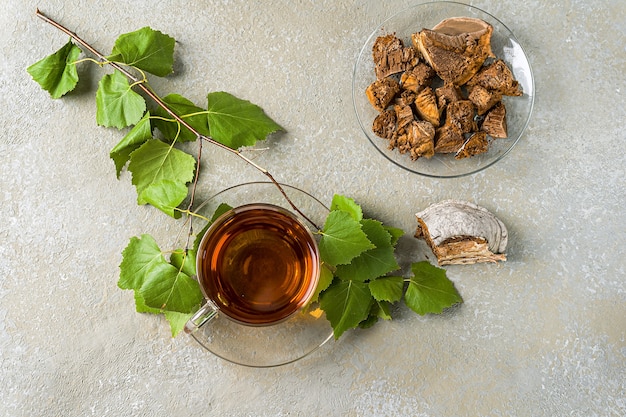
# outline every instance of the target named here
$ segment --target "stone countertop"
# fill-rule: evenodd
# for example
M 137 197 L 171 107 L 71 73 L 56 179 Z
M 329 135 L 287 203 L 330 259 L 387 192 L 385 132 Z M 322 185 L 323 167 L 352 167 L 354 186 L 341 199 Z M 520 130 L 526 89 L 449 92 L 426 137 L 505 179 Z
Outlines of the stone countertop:
M 0 416 L 464 416 L 626 416 L 626 271 L 624 266 L 626 183 L 622 149 L 625 142 L 626 5 L 620 0 L 601 0 L 472 2 L 505 22 L 523 45 L 533 68 L 537 92 L 533 116 L 520 142 L 502 162 L 468 178 L 441 180 L 422 178 L 391 165 L 368 143 L 357 123 L 351 100 L 351 73 L 358 51 L 374 27 L 411 1 L 332 1 L 164 1 L 7 0 L 0 11 L 0 203 Z M 108 152 L 121 138 L 121 132 L 96 126 L 94 97 L 100 69 L 83 67 L 80 87 L 62 100 L 53 100 L 32 81 L 24 68 L 58 49 L 68 38 L 34 16 L 37 7 L 104 51 L 109 51 L 117 36 L 148 25 L 177 38 L 175 75 L 152 84 L 161 95 L 175 92 L 203 104 L 209 91 L 226 91 L 259 105 L 287 131 L 271 137 L 254 161 L 270 169 L 279 180 L 306 189 L 328 203 L 335 192 L 353 197 L 369 215 L 405 230 L 402 260 L 431 256 L 412 236 L 415 212 L 446 198 L 468 199 L 493 211 L 510 229 L 507 263 L 445 267 L 465 302 L 440 316 L 417 316 L 401 305 L 395 309 L 395 319 L 366 330 L 354 330 L 295 364 L 269 369 L 253 369 L 230 364 L 208 353 L 184 334 L 172 339 L 164 318 L 135 313 L 132 293 L 116 288 L 121 252 L 132 236 L 147 232 L 164 241 L 181 227 L 153 208 L 136 205 L 136 194 L 127 172 L 117 179 Z M 231 184 L 265 178 L 235 158 L 215 151 L 205 155 L 208 174 L 200 189 L 208 194 Z

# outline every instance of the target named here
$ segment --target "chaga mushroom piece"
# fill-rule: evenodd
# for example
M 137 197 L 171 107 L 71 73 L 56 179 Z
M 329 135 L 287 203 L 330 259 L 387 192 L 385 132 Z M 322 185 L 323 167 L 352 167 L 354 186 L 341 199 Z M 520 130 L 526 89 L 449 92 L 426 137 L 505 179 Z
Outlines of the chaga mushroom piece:
M 431 158 L 434 154 L 434 142 L 435 128 L 428 122 L 414 120 L 403 128 L 397 130 L 395 136 L 390 140 L 389 149 L 397 149 L 400 154 L 409 153 L 412 160 L 415 160 L 421 157 Z
M 433 126 L 438 127 L 440 124 L 440 115 L 435 94 L 431 87 L 427 87 L 417 94 L 414 104 L 418 115 L 424 120 L 430 122 Z
M 391 140 L 395 133 L 397 129 L 396 117 L 396 113 L 393 109 L 389 109 L 381 112 L 374 120 L 372 128 L 373 132 L 378 136 L 384 139 Z
M 378 37 L 375 41 L 372 50 L 372 54 L 375 66 L 375 72 L 378 79 L 382 79 L 391 75 L 405 71 L 416 65 L 419 61 L 419 53 L 414 47 L 405 47 L 401 39 L 398 38 L 393 34 Z
M 469 202 L 452 200 L 446 200 L 430 206 L 416 215 L 418 225 L 416 230 L 415 238 L 424 239 L 435 255 L 440 265 L 459 264 L 471 264 L 481 262 L 494 262 L 507 260 L 505 252 L 508 241 L 508 232 L 505 225 L 495 216 L 486 209 Z
M 436 88 L 435 92 L 437 99 L 437 103 L 440 109 L 444 108 L 450 103 L 458 101 L 463 99 L 463 96 L 460 87 L 451 83 L 445 83 L 443 86 Z
M 465 138 L 463 134 L 455 125 L 445 125 L 436 130 L 435 139 L 435 153 L 456 153 L 465 142 Z
M 449 104 L 446 109 L 446 120 L 445 124 L 455 126 L 463 133 L 469 133 L 477 130 L 477 126 L 474 120 L 475 108 L 472 102 L 468 100 L 459 100 Z
M 487 58 L 494 56 L 490 44 L 493 27 L 489 24 L 480 19 L 464 17 L 456 17 L 444 20 L 431 29 L 425 29 L 412 35 L 412 41 L 414 45 L 420 52 L 426 61 L 444 81 L 459 85 L 463 85 L 476 74 Z
M 381 111 L 385 110 L 394 98 L 400 89 L 398 82 L 391 78 L 385 78 L 380 80 L 376 80 L 366 88 L 366 95 L 369 101 L 376 110 Z
M 483 115 L 502 99 L 502 94 L 496 91 L 491 91 L 479 85 L 475 85 L 477 86 L 472 87 L 470 92 L 468 98 L 476 107 L 478 115 Z
M 403 129 L 407 125 L 411 123 L 414 119 L 414 115 L 412 110 L 410 106 L 401 104 L 397 104 L 393 106 L 396 116 L 397 129 Z
M 518 82 L 514 77 L 512 72 L 503 60 L 497 59 L 482 69 L 472 78 L 468 81 L 467 85 L 471 87 L 479 85 L 488 90 L 499 93 L 503 95 L 514 96 L 521 96 L 523 93 L 521 87 Z
M 465 142 L 465 138 L 463 134 L 455 125 L 445 125 L 436 130 L 435 139 L 435 153 L 456 153 Z
M 484 153 L 488 151 L 489 145 L 486 132 L 480 131 L 472 134 L 468 140 L 464 144 L 455 155 L 455 159 L 461 159 Z
M 447 49 L 446 45 L 454 42 L 448 39 L 449 36 L 440 34 L 428 29 L 423 29 L 420 33 L 413 37 L 417 42 L 418 47 L 422 55 L 426 61 L 444 81 L 460 85 L 464 84 L 469 65 L 469 61 L 462 53 L 452 50 Z
M 506 138 L 508 135 L 507 131 L 506 116 L 506 109 L 504 104 L 500 102 L 486 115 L 481 127 L 484 132 L 494 138 Z
M 416 95 L 417 94 L 413 92 L 408 90 L 402 90 L 399 96 L 397 96 L 395 100 L 395 104 L 404 105 L 409 106 L 415 102 Z
M 434 144 L 435 128 L 431 123 L 424 121 L 414 121 L 407 129 L 409 144 L 410 142 L 410 156 L 412 160 L 416 160 L 421 157 L 431 158 L 434 154 Z
M 418 93 L 427 86 L 429 86 L 436 74 L 434 70 L 429 66 L 420 62 L 416 66 L 409 70 L 404 72 L 401 77 L 400 82 L 403 89 Z

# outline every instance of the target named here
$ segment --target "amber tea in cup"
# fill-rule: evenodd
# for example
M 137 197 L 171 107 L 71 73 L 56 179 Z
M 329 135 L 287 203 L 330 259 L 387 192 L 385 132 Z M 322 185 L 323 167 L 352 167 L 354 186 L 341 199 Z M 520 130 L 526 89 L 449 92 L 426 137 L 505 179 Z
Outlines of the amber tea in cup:
M 219 311 L 231 319 L 242 324 L 257 326 L 270 325 L 283 321 L 307 304 L 314 292 L 319 278 L 319 254 L 316 242 L 311 232 L 295 215 L 280 207 L 268 204 L 250 204 L 235 208 L 222 215 L 209 227 L 202 240 L 197 253 L 197 272 L 199 284 L 207 300 L 206 304 L 186 326 L 187 333 L 193 331 Z

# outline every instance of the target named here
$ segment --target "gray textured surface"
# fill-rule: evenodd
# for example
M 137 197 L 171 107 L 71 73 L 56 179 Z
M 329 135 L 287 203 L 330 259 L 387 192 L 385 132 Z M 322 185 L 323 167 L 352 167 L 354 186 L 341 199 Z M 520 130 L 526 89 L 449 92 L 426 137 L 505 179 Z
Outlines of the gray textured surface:
M 389 165 L 370 145 L 358 128 L 351 103 L 351 72 L 356 55 L 373 27 L 408 2 L 348 1 L 277 1 L 260 3 L 237 1 L 129 1 L 7 0 L 0 10 L 0 189 L 0 416 L 298 416 L 321 415 L 376 416 L 626 416 L 626 272 L 624 267 L 626 186 L 623 147 L 625 143 L 626 6 L 622 0 L 590 2 L 585 0 L 473 2 L 506 22 L 525 48 L 534 70 L 537 92 L 534 114 L 526 134 L 511 154 L 495 166 L 468 179 L 426 180 Z M 166 243 L 179 227 L 154 210 L 135 205 L 135 192 L 126 173 L 118 182 L 107 154 L 122 134 L 95 126 L 95 76 L 64 100 L 52 101 L 27 75 L 25 67 L 60 47 L 67 38 L 33 16 L 37 6 L 106 51 L 119 34 L 149 25 L 177 38 L 177 76 L 152 84 L 162 94 L 178 92 L 201 104 L 209 91 L 225 90 L 262 106 L 288 133 L 274 136 L 256 159 L 280 180 L 307 189 L 326 201 L 336 192 L 353 196 L 371 214 L 412 234 L 415 212 L 446 197 L 471 200 L 495 212 L 510 229 L 509 261 L 501 265 L 447 267 L 466 303 L 439 317 L 418 317 L 400 307 L 395 320 L 366 331 L 355 331 L 295 365 L 265 370 L 242 368 L 213 357 L 184 336 L 171 339 L 164 319 L 134 313 L 132 294 L 116 289 L 120 253 L 130 237 L 147 231 Z M 202 193 L 211 193 L 228 184 L 263 178 L 234 158 L 218 154 L 205 156 L 214 180 L 203 182 Z M 403 240 L 403 261 L 426 256 L 425 247 L 409 238 Z

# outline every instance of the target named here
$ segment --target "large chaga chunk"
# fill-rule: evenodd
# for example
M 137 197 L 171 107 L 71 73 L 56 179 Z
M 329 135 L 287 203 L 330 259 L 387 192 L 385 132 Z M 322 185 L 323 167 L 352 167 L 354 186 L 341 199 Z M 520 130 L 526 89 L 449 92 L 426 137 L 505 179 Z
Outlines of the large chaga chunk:
M 523 93 L 521 87 L 504 61 L 498 59 L 493 62 L 479 71 L 473 78 L 468 81 L 467 86 L 472 87 L 478 85 L 488 90 L 497 92 L 503 95 L 514 96 L 521 96 Z
M 489 143 L 487 138 L 487 134 L 483 131 L 473 133 L 470 137 L 459 150 L 455 155 L 455 159 L 461 159 L 488 152 Z
M 435 71 L 429 66 L 420 62 L 413 68 L 407 71 L 402 74 L 400 82 L 403 89 L 417 93 L 429 85 L 435 76 Z
M 409 139 L 411 144 L 410 153 L 411 160 L 415 160 L 421 157 L 431 158 L 434 154 L 434 143 L 435 129 L 431 123 L 423 121 L 414 121 L 409 127 Z
M 393 109 L 389 109 L 381 112 L 374 120 L 372 128 L 373 132 L 378 136 L 385 139 L 390 140 L 394 135 L 396 131 L 396 113 Z
M 467 77 L 469 64 L 469 60 L 460 53 L 445 48 L 443 43 L 440 38 L 446 39 L 446 35 L 439 35 L 432 30 L 424 29 L 417 36 L 419 48 L 423 56 L 441 78 L 446 82 L 462 85 Z M 473 76 L 473 72 L 469 76 Z
M 381 111 L 386 109 L 399 91 L 400 90 L 399 83 L 392 78 L 385 78 L 380 80 L 377 80 L 368 86 L 366 90 L 366 95 L 369 101 L 376 110 Z
M 435 153 L 457 153 L 460 148 L 462 147 L 465 141 L 465 137 L 458 127 L 447 124 L 436 130 L 435 141 Z
M 426 87 L 417 95 L 414 104 L 418 115 L 424 120 L 430 122 L 433 126 L 438 127 L 440 124 L 440 115 L 435 94 L 431 87 Z
M 505 253 L 508 241 L 508 232 L 506 226 L 494 215 L 485 209 L 470 202 L 451 200 L 447 200 L 432 205 L 416 214 L 418 226 L 414 237 L 425 240 L 437 258 L 439 265 L 462 264 L 471 264 L 479 262 L 489 262 L 506 261 Z
M 502 94 L 496 91 L 491 91 L 479 85 L 475 85 L 477 86 L 472 87 L 470 92 L 468 98 L 476 107 L 478 115 L 483 115 L 502 99 Z
M 400 94 L 395 100 L 395 104 L 405 105 L 409 106 L 415 102 L 416 97 L 416 93 L 413 92 L 408 90 L 402 90 Z
M 472 102 L 468 100 L 459 100 L 449 104 L 446 109 L 446 124 L 455 126 L 463 133 L 468 133 L 477 130 L 477 126 L 474 120 L 475 108 Z
M 412 110 L 409 105 L 397 104 L 392 107 L 396 113 L 397 129 L 401 129 L 412 122 L 414 119 L 414 115 Z
M 434 144 L 435 128 L 428 122 L 414 120 L 402 129 L 398 130 L 394 138 L 390 141 L 389 148 L 394 150 L 396 147 L 401 154 L 408 153 L 413 161 L 421 157 L 431 158 L 434 154 Z
M 419 60 L 419 55 L 417 50 L 412 47 L 405 47 L 401 39 L 390 33 L 389 35 L 378 37 L 373 45 L 372 54 L 375 66 L 375 72 L 378 79 L 382 79 L 390 75 L 402 72 L 411 68 L 417 64 Z
M 436 88 L 435 92 L 437 99 L 437 103 L 440 109 L 444 108 L 450 103 L 458 101 L 463 99 L 462 91 L 461 91 L 460 87 L 451 83 L 445 83 L 443 86 Z
M 475 75 L 488 57 L 494 57 L 490 43 L 493 30 L 491 25 L 479 19 L 463 17 L 454 17 L 456 18 L 445 19 L 432 29 L 424 29 L 420 32 L 412 35 L 413 44 L 418 48 L 425 60 L 445 82 L 449 82 L 458 85 L 462 85 Z
M 494 138 L 506 138 L 508 135 L 507 131 L 506 116 L 506 109 L 503 103 L 501 102 L 492 109 L 486 116 L 481 127 L 481 129 L 489 135 Z

